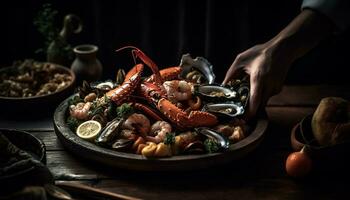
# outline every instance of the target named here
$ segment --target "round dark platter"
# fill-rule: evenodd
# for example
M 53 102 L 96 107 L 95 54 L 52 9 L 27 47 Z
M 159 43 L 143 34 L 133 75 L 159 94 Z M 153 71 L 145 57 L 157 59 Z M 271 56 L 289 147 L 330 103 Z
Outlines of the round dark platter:
M 231 145 L 228 151 L 218 153 L 195 155 L 182 155 L 165 158 L 156 158 L 152 159 L 136 154 L 120 152 L 113 150 L 101 147 L 80 138 L 74 133 L 71 131 L 66 123 L 66 119 L 68 115 L 68 98 L 59 105 L 54 114 L 54 126 L 56 135 L 65 147 L 68 150 L 80 157 L 85 159 L 94 161 L 105 164 L 110 166 L 133 170 L 148 171 L 160 171 L 183 170 L 206 168 L 214 165 L 223 164 L 243 157 L 255 149 L 262 140 L 268 125 L 268 121 L 266 117 L 259 118 L 254 124 L 255 125 L 251 133 L 244 139 L 236 143 Z
M 16 119 L 22 117 L 28 117 L 28 115 L 33 116 L 33 115 L 38 116 L 42 116 L 48 113 L 52 113 L 59 103 L 74 93 L 75 86 L 75 82 L 76 78 L 74 72 L 68 68 L 57 64 L 49 63 L 55 66 L 58 71 L 63 73 L 68 74 L 72 77 L 72 82 L 63 88 L 59 91 L 48 94 L 38 96 L 26 97 L 10 97 L 0 96 L 0 105 L 2 108 L 2 113 L 8 117 L 15 117 Z M 11 67 L 0 68 L 0 75 L 9 71 L 14 71 L 18 67 L 10 66 Z

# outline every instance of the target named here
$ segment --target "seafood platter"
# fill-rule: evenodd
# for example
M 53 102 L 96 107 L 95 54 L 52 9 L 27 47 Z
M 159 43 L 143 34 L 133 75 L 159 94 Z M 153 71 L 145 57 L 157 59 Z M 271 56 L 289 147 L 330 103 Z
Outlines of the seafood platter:
M 108 80 L 103 82 L 85 83 L 78 87 L 78 92 L 61 103 L 55 111 L 54 120 L 55 131 L 58 137 L 66 148 L 80 157 L 117 167 L 136 170 L 182 170 L 207 167 L 228 162 L 242 157 L 256 148 L 262 138 L 267 127 L 268 122 L 266 118 L 262 117 L 248 123 L 243 118 L 249 98 L 249 84 L 241 80 L 233 80 L 230 84 L 223 86 L 216 83 L 212 65 L 204 57 L 198 57 L 194 59 L 188 54 L 182 56 L 179 66 L 160 68 L 146 54 L 136 47 L 127 46 L 116 51 L 129 51 L 135 62 L 126 74 L 123 69 L 118 69 L 115 81 Z M 146 75 L 146 68 L 150 69 L 151 74 Z
M 16 115 L 19 113 L 26 113 L 31 109 L 34 111 L 38 111 L 50 107 L 54 108 L 63 100 L 69 96 L 74 92 L 75 75 L 70 69 L 56 64 L 46 62 L 42 62 L 29 59 L 22 61 L 15 61 L 12 66 L 3 68 L 0 69 L 0 104 L 5 110 L 8 109 L 7 113 Z

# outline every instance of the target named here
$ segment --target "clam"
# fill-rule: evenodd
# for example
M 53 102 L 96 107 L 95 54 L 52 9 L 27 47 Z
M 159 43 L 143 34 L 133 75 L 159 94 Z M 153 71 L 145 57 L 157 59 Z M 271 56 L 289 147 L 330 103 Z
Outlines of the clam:
M 229 144 L 230 144 L 228 139 L 224 137 L 219 133 L 211 129 L 204 127 L 198 127 L 200 128 L 195 128 L 195 130 L 196 132 L 209 138 L 216 142 L 219 146 L 220 149 L 224 149 L 224 150 L 229 148 Z
M 213 67 L 205 58 L 201 57 L 197 57 L 194 59 L 189 55 L 191 54 L 184 54 L 181 59 L 180 66 L 182 69 L 180 76 L 181 77 L 185 79 L 189 73 L 193 73 L 197 75 L 199 74 L 195 72 L 192 71 L 197 71 L 201 73 L 204 76 L 205 80 L 204 82 L 208 84 L 213 84 L 215 80 L 215 75 L 213 71 Z M 199 76 L 196 80 L 200 79 Z
M 211 102 L 215 102 L 232 101 L 237 99 L 238 97 L 237 92 L 226 87 L 217 85 L 195 85 L 194 88 L 194 93 L 199 95 L 200 96 L 205 100 Z
M 116 137 L 119 133 L 122 125 L 124 123 L 125 119 L 121 119 L 115 118 L 115 119 L 108 123 L 102 131 L 100 135 L 96 138 L 95 142 L 98 144 L 103 145 L 105 145 L 112 142 Z
M 116 86 L 117 85 L 110 80 L 106 80 L 108 81 L 100 82 L 95 82 L 91 83 L 91 87 L 95 89 L 97 89 L 103 92 L 106 92 L 116 87 Z
M 214 103 L 206 104 L 203 108 L 202 110 L 208 112 L 212 113 L 219 116 L 220 117 L 232 118 L 243 114 L 244 112 L 244 107 L 240 104 L 242 103 L 230 102 L 227 102 L 223 103 Z

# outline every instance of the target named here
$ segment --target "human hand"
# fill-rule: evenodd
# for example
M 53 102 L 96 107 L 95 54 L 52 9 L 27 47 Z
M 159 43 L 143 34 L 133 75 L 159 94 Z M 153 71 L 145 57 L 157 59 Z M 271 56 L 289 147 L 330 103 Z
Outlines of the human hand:
M 249 75 L 250 83 L 250 95 L 248 107 L 248 111 L 245 116 L 249 119 L 256 115 L 258 108 L 264 107 L 270 97 L 280 92 L 287 73 L 290 65 L 294 61 L 286 53 L 280 45 L 272 41 L 270 41 L 264 44 L 257 45 L 239 54 L 228 70 L 224 79 L 223 84 L 227 84 L 230 80 L 241 77 L 245 74 Z
M 290 66 L 294 60 L 304 55 L 326 37 L 334 30 L 334 26 L 328 18 L 321 14 L 312 10 L 304 9 L 295 19 L 277 35 L 269 41 L 263 44 L 255 46 L 238 55 L 227 72 L 223 84 L 225 84 L 232 79 L 236 78 L 245 73 L 250 76 L 250 98 L 248 108 L 247 117 L 248 119 L 254 117 L 259 107 L 263 107 L 271 96 L 279 92 L 281 89 L 287 73 Z

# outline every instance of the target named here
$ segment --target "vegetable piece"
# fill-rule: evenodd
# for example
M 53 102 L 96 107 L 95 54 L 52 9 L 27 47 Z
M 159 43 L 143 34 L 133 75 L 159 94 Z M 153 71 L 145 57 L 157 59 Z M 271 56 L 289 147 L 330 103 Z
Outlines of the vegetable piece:
M 144 156 L 149 157 L 154 157 L 155 152 L 157 148 L 157 144 L 156 144 L 152 142 L 147 142 L 146 146 L 141 150 L 141 154 Z
M 212 139 L 209 138 L 204 141 L 205 148 L 208 153 L 214 153 L 218 151 L 219 150 L 219 146 L 216 141 L 215 141 Z
M 167 133 L 164 141 L 164 144 L 169 145 L 171 145 L 175 143 L 175 133 Z
M 170 147 L 170 146 L 163 143 L 159 143 L 158 145 L 157 143 L 157 147 L 154 153 L 154 156 L 157 157 L 162 157 L 171 156 L 172 154 Z
M 83 102 L 85 101 L 81 98 L 79 97 L 81 96 L 75 95 L 74 96 L 70 98 L 68 103 L 70 107 L 70 105 L 75 105 L 81 102 Z
M 128 118 L 126 117 L 130 115 L 134 112 L 133 110 L 133 106 L 132 108 L 131 104 L 125 103 L 124 102 L 121 106 L 117 107 L 117 117 L 120 118 L 124 118 L 122 117 Z
M 70 129 L 74 132 L 75 132 L 77 128 L 82 122 L 82 121 L 75 118 L 71 116 L 70 115 L 67 119 L 67 124 Z
M 297 152 L 294 152 L 289 155 L 286 161 L 286 168 L 287 174 L 293 177 L 303 177 L 305 176 L 311 171 L 312 167 L 312 161 L 308 154 L 305 151 L 305 145 L 304 147 L 301 151 Z
M 327 97 L 322 99 L 315 112 L 313 115 L 311 124 L 313 133 L 316 140 L 320 145 L 333 145 L 350 140 L 350 102 L 342 98 L 338 97 Z

